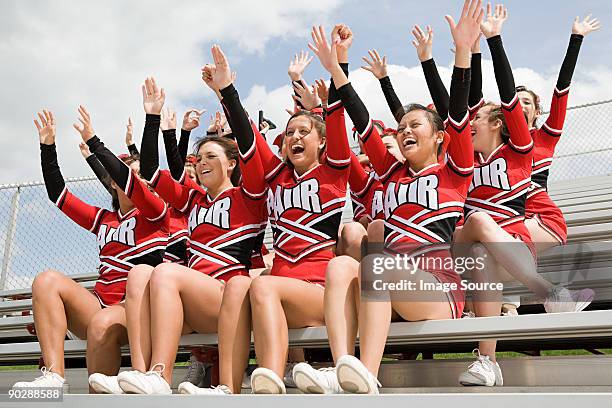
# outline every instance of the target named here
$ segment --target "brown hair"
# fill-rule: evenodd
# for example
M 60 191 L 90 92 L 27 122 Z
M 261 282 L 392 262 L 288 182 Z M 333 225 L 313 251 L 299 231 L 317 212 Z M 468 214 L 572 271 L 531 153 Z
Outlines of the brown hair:
M 140 160 L 140 155 L 121 155 L 117 157 L 124 163 L 128 166 Z M 110 190 L 112 201 L 112 207 L 114 211 L 118 211 L 120 207 L 119 201 L 118 194 L 116 190 L 111 188 Z M 104 184 L 110 186 L 112 182 L 111 176 L 107 174 L 103 180 Z
M 501 137 L 504 144 L 508 143 L 510 139 L 510 135 L 508 127 L 506 121 L 505 117 L 503 114 L 501 106 L 496 104 L 492 102 L 486 102 L 480 109 L 488 106 L 491 107 L 489 114 L 488 122 L 493 123 L 498 120 L 500 120 L 502 124 L 501 129 Z
M 413 103 L 403 107 L 403 114 L 400 119 L 404 117 L 407 114 L 413 111 L 424 111 L 427 119 L 433 129 L 434 133 L 445 130 L 444 122 L 440 116 L 436 111 L 425 106 L 417 103 Z M 438 145 L 437 155 L 440 155 L 442 153 L 443 143 Z
M 237 143 L 233 140 L 227 137 L 214 135 L 208 135 L 198 140 L 194 147 L 196 156 L 202 146 L 208 143 L 217 143 L 223 150 L 228 160 L 235 160 L 236 164 L 230 176 L 231 183 L 235 186 L 239 186 L 241 175 L 239 165 L 239 155 Z
M 326 125 L 324 119 L 319 115 L 311 112 L 307 110 L 299 110 L 290 117 L 287 123 L 285 130 L 285 136 L 283 136 L 283 141 L 280 146 L 283 146 L 284 140 L 286 137 L 287 127 L 291 120 L 298 117 L 303 116 L 309 119 L 311 124 L 312 128 L 316 129 L 321 139 L 326 138 Z M 324 145 L 319 152 L 319 157 L 320 159 L 326 149 L 326 146 Z M 286 160 L 287 165 L 291 168 L 293 168 L 293 165 L 288 158 Z

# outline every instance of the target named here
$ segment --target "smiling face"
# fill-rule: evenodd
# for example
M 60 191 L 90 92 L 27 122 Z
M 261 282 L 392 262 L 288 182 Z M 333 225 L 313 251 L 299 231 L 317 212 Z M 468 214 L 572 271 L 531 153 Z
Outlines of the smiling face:
M 539 114 L 539 108 L 536 102 L 532 93 L 528 91 L 518 91 L 518 97 L 522 107 L 523 112 L 527 120 L 527 122 L 530 128 L 534 126 L 536 119 Z
M 215 191 L 221 186 L 229 181 L 232 172 L 237 163 L 236 159 L 229 159 L 223 147 L 219 144 L 213 141 L 202 143 L 198 151 L 197 158 L 197 162 L 195 169 L 197 177 L 201 185 L 207 189 Z
M 437 158 L 438 146 L 442 143 L 444 136 L 444 130 L 439 130 L 435 131 L 428 117 L 428 112 L 421 109 L 414 109 L 405 114 L 399 124 L 398 129 L 398 133 L 396 138 L 401 155 L 409 162 L 412 167 L 422 167 L 431 161 L 436 162 Z
M 313 122 L 315 120 L 303 115 L 299 115 L 290 119 L 287 125 L 284 141 L 284 149 L 287 159 L 292 163 L 299 175 L 315 166 L 319 163 L 319 154 L 324 145 L 325 140 L 320 134 Z
M 501 130 L 502 124 L 501 120 L 493 120 L 491 116 L 491 111 L 496 107 L 491 104 L 486 104 L 480 108 L 471 122 L 472 138 L 473 145 L 476 152 L 485 152 L 493 145 L 497 146 L 502 143 L 501 134 Z

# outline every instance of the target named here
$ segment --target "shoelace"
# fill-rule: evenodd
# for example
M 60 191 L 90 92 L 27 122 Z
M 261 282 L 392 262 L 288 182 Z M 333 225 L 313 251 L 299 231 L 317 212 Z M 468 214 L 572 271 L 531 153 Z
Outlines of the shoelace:
M 36 378 L 35 379 L 34 381 L 40 381 L 45 379 L 51 376 L 52 375 L 52 371 L 53 365 L 52 365 L 48 368 L 45 366 L 44 366 L 39 370 L 41 371 L 43 375 Z
M 326 367 L 319 369 L 319 371 L 324 372 L 336 371 L 335 370 L 337 369 L 334 367 Z
M 469 365 L 468 370 L 474 369 L 476 371 L 482 372 L 486 370 L 485 367 L 485 361 L 490 361 L 488 356 L 484 356 L 480 354 L 480 352 L 478 348 L 477 348 L 472 351 L 473 355 L 477 357 L 477 360 L 475 361 Z
M 161 378 L 162 378 L 162 375 L 165 369 L 165 364 L 161 363 L 158 363 L 153 366 L 152 366 L 150 370 L 146 372 L 146 375 L 156 375 Z M 161 370 L 155 370 L 156 366 L 157 368 L 158 366 L 161 367 Z

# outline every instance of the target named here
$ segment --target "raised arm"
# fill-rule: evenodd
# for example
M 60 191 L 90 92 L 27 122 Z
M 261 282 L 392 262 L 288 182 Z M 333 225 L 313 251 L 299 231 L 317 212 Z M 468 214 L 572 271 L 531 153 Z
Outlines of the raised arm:
M 180 138 L 178 144 L 178 150 L 181 160 L 184 165 L 188 152 L 189 140 L 191 132 L 200 125 L 200 121 L 202 114 L 206 112 L 206 109 L 199 110 L 191 108 L 184 113 L 182 126 L 181 131 Z
M 38 119 L 33 120 L 39 134 L 41 158 L 41 166 L 46 189 L 49 198 L 59 209 L 80 226 L 92 232 L 96 233 L 101 217 L 105 210 L 99 208 L 85 203 L 68 191 L 58 163 L 55 142 L 55 119 L 53 113 L 47 110 L 38 113 Z
M 306 68 L 311 62 L 313 57 L 308 55 L 308 53 L 301 50 L 299 54 L 295 54 L 293 59 L 291 61 L 288 70 L 288 74 L 292 82 L 292 86 L 295 88 L 296 85 L 299 85 L 303 87 L 307 87 L 307 85 L 303 79 L 303 74 Z M 301 109 L 306 109 L 300 100 L 293 98 Z M 299 96 L 298 92 L 294 89 L 295 95 L 293 96 Z
M 148 220 L 152 221 L 157 221 L 161 219 L 165 216 L 167 209 L 165 202 L 150 191 L 145 182 L 107 148 L 94 133 L 89 114 L 83 106 L 79 106 L 80 119 L 81 125 L 75 124 L 74 127 L 80 133 L 83 140 L 100 161 L 111 177 L 119 187 Z
M 504 49 L 501 37 L 502 26 L 508 15 L 506 8 L 502 5 L 497 5 L 494 14 L 489 3 L 487 9 L 487 18 L 481 25 L 481 30 L 483 34 L 487 39 L 493 62 L 494 71 L 502 105 L 502 109 L 510 135 L 510 144 L 517 152 L 526 153 L 532 150 L 533 144 L 532 138 L 517 95 L 512 70 Z
M 433 31 L 432 27 L 428 25 L 426 34 L 418 25 L 415 25 L 412 32 L 415 38 L 412 42 L 416 49 L 431 97 L 437 112 L 444 122 L 448 119 L 449 99 L 449 95 L 447 90 L 442 81 L 440 76 L 432 54 L 433 35 Z
M 367 153 L 376 171 L 384 182 L 385 178 L 395 166 L 400 164 L 387 150 L 377 130 L 373 125 L 366 107 L 352 87 L 345 73 L 341 67 L 339 61 L 340 56 L 336 52 L 337 44 L 341 39 L 332 37 L 331 47 L 327 41 L 323 27 L 313 27 L 311 34 L 314 44 L 308 44 L 318 58 L 322 65 L 332 76 L 333 81 L 344 106 L 365 145 Z M 330 88 L 330 108 L 332 105 L 332 92 Z
M 96 157 L 95 155 L 91 153 L 88 146 L 83 141 L 79 145 L 80 150 L 87 163 L 94 173 L 100 182 L 108 192 L 112 195 L 113 190 L 110 183 L 110 177 L 108 173 Z
M 184 174 L 184 162 L 181 158 L 177 144 L 176 131 L 176 112 L 169 108 L 162 111 L 161 120 L 161 126 L 168 165 L 171 175 L 175 180 L 182 181 Z
M 388 106 L 393 116 L 399 124 L 399 122 L 404 114 L 403 106 L 394 89 L 387 71 L 387 59 L 386 55 L 381 58 L 376 49 L 368 50 L 369 57 L 363 57 L 362 59 L 367 65 L 362 66 L 362 68 L 370 72 L 378 79 Z
M 482 91 L 482 67 L 481 63 L 482 59 L 482 55 L 480 49 L 480 40 L 481 34 L 474 43 L 471 50 L 471 79 L 468 103 L 470 118 L 471 119 L 475 116 L 477 112 L 484 103 Z
M 137 156 L 139 155 L 139 151 L 133 140 L 133 124 L 131 118 L 132 117 L 128 117 L 128 122 L 126 126 L 126 130 L 125 141 L 129 154 L 133 156 Z
M 239 150 L 240 163 L 242 179 L 242 188 L 248 196 L 255 199 L 264 198 L 266 190 L 265 176 L 260 157 L 257 153 L 255 135 L 259 133 L 256 125 L 250 121 L 240 100 L 239 95 L 233 84 L 233 80 L 228 60 L 219 46 L 215 45 L 211 50 L 215 65 L 206 65 L 203 71 L 203 78 L 207 84 L 214 89 L 218 89 L 222 98 L 222 103 L 229 123 L 236 138 Z

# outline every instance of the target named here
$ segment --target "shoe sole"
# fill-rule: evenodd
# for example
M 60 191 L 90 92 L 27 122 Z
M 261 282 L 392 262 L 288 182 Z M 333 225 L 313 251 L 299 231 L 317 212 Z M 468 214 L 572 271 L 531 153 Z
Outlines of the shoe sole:
M 497 385 L 495 381 L 492 385 L 484 384 L 481 382 L 475 382 L 479 380 L 475 379 L 474 381 L 466 380 L 462 380 L 460 379 L 459 381 L 460 385 L 465 386 L 475 387 L 479 386 L 488 387 L 492 387 L 496 385 Z
M 298 389 L 304 393 L 309 394 L 327 394 L 324 388 L 319 385 L 311 376 L 304 372 L 296 372 L 294 380 Z
M 263 375 L 259 375 L 251 378 L 251 387 L 254 394 L 286 394 L 280 386 L 274 381 L 268 377 Z
M 337 366 L 337 375 L 340 386 L 343 390 L 350 393 L 363 394 L 370 394 L 372 391 L 369 386 L 367 379 L 363 377 L 364 376 L 350 365 L 341 364 Z
M 122 394 L 123 390 L 121 393 L 114 392 L 102 384 L 95 382 L 93 383 L 89 383 L 89 384 L 96 393 L 101 394 L 109 394 L 113 395 Z

